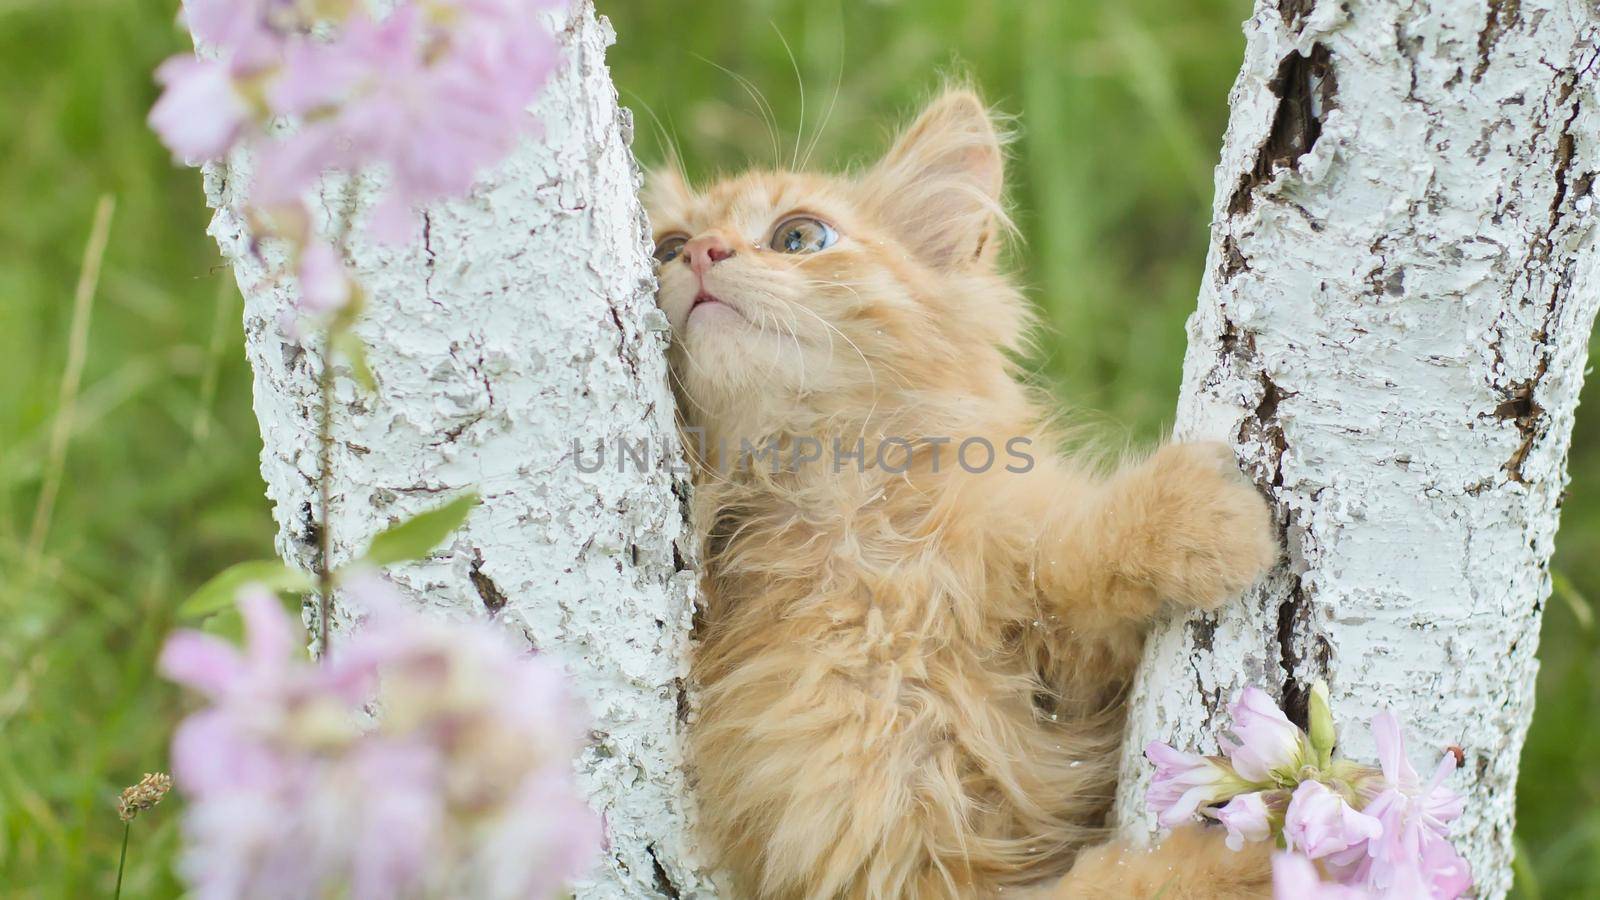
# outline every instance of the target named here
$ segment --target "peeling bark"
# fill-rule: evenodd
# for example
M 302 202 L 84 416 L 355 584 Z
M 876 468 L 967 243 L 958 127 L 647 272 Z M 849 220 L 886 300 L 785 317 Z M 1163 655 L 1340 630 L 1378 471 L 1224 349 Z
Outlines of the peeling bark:
M 233 264 L 246 297 L 245 328 L 263 440 L 262 470 L 279 526 L 278 549 L 289 562 L 310 570 L 322 527 L 331 524 L 335 565 L 352 558 L 382 527 L 473 488 L 484 501 L 450 542 L 426 561 L 393 569 L 392 580 L 418 604 L 444 617 L 491 618 L 563 662 L 592 711 L 592 743 L 578 762 L 580 780 L 606 823 L 608 845 L 602 866 L 576 893 L 582 898 L 707 897 L 713 890 L 695 854 L 680 745 L 694 585 L 692 548 L 680 499 L 688 489 L 674 430 L 664 357 L 665 324 L 654 309 L 650 253 L 630 151 L 631 121 L 620 109 L 603 59 L 611 27 L 583 1 L 558 30 L 569 59 L 535 109 L 543 129 L 484 179 L 469 198 L 429 208 L 416 246 L 386 247 L 356 239 L 351 261 L 372 302 L 359 327 L 379 386 L 376 396 L 364 395 L 341 364 L 334 413 L 333 521 L 320 523 L 315 514 L 317 376 L 324 361 L 283 336 L 277 320 L 291 298 L 252 251 L 226 166 L 207 171 L 207 196 L 217 211 L 211 231 Z M 576 448 L 616 447 L 645 441 L 656 454 L 647 470 L 609 464 L 587 473 L 574 464 Z M 330 182 L 317 211 L 327 222 L 337 218 L 346 186 Z M 351 609 L 335 603 L 336 628 L 350 628 Z M 363 197 L 373 184 L 353 185 Z
M 1425 772 L 1453 744 L 1466 762 L 1453 783 L 1469 800 L 1457 837 L 1486 898 L 1508 891 L 1517 765 L 1532 708 L 1537 642 L 1571 429 L 1600 289 L 1595 239 L 1594 176 L 1600 169 L 1600 11 L 1578 0 L 1368 0 L 1257 0 L 1218 173 L 1211 246 L 1197 311 L 1191 319 L 1177 436 L 1229 440 L 1277 512 L 1288 560 L 1237 605 L 1157 629 L 1133 693 L 1117 813 L 1124 833 L 1143 838 L 1156 830 L 1142 803 L 1150 772 L 1139 751 L 1149 739 L 1214 750 L 1228 700 L 1246 683 L 1271 689 L 1303 725 L 1307 688 L 1318 677 L 1330 682 L 1344 755 L 1373 757 L 1365 719 L 1386 706 L 1407 722 L 1415 764 Z

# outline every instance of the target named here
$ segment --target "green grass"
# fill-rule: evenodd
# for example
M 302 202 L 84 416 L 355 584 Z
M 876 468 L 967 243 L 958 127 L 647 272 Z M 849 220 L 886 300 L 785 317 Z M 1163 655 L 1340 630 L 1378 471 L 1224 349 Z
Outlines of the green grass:
M 177 0 L 0 0 L 0 159 L 6 215 L 0 217 L 0 762 L 0 882 L 9 896 L 109 896 L 122 832 L 111 801 L 145 771 L 162 768 L 179 699 L 152 674 L 154 656 L 181 597 L 228 563 L 269 553 L 272 528 L 257 469 L 258 444 L 241 347 L 238 299 L 209 239 L 197 174 L 174 168 L 143 126 L 154 62 L 186 44 L 171 20 Z M 1038 376 L 1066 403 L 1132 438 L 1153 438 L 1170 418 L 1179 378 L 1184 316 L 1192 308 L 1204 256 L 1214 163 L 1248 9 L 1240 0 L 1129 0 L 1065 3 L 1036 0 L 666 3 L 655 0 L 600 0 L 620 34 L 610 59 L 625 102 L 637 110 L 640 156 L 659 162 L 665 133 L 674 134 L 693 173 L 706 174 L 774 160 L 769 130 L 741 85 L 706 59 L 746 77 L 768 100 L 786 154 L 802 124 L 796 69 L 805 83 L 804 137 L 809 140 L 832 105 L 814 160 L 827 166 L 869 161 L 901 119 L 947 75 L 970 75 L 1001 108 L 1018 115 L 1011 184 L 1023 238 L 1015 259 L 1052 332 L 1037 361 Z M 1580 416 L 1557 564 L 1571 588 L 1553 599 L 1546 621 L 1538 711 L 1525 755 L 1519 811 L 1526 866 L 1543 898 L 1600 897 L 1600 661 L 1600 640 L 1579 595 L 1600 596 L 1600 573 L 1586 563 L 1600 554 L 1600 416 Z M 109 194 L 116 202 L 65 454 L 51 454 L 80 267 L 98 199 Z M 124 896 L 174 896 L 175 809 L 170 802 L 135 823 Z M 28 554 L 42 480 L 59 463 L 62 486 L 36 566 Z

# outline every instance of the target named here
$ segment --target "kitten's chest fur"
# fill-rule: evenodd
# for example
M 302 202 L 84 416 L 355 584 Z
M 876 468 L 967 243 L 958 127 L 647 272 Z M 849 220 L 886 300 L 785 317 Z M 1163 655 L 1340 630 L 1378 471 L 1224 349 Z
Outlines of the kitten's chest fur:
M 1020 588 L 1009 572 L 994 572 L 978 547 L 951 547 L 932 518 L 931 503 L 912 485 L 895 483 L 840 491 L 785 492 L 748 487 L 715 508 L 706 535 L 706 637 L 763 630 L 790 630 L 818 637 L 834 632 L 886 631 L 904 644 L 995 643 L 997 622 L 979 612 L 980 595 L 993 589 Z
M 1103 670 L 1089 680 L 1092 690 L 1080 689 L 1071 662 L 1045 650 L 1072 643 L 1072 629 L 1039 595 L 1030 559 L 965 530 L 958 508 L 945 505 L 942 483 L 888 478 L 849 490 L 800 492 L 749 486 L 709 487 L 704 544 L 706 559 L 697 675 L 710 680 L 764 652 L 815 652 L 817 664 L 856 679 L 878 679 L 904 686 L 909 678 L 934 690 L 959 691 L 991 705 L 1015 707 L 1018 715 L 1043 717 L 1047 723 L 1098 712 L 1108 700 Z M 1084 645 L 1084 656 L 1094 656 L 1095 647 Z

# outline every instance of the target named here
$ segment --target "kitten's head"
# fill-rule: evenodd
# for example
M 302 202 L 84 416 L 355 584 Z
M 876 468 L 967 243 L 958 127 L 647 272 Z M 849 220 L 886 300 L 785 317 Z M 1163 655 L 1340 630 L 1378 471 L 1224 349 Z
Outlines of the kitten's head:
M 736 416 L 744 426 L 803 428 L 931 391 L 956 391 L 983 398 L 1007 381 L 1006 351 L 1016 350 L 1026 318 L 1017 292 L 996 268 L 1001 232 L 1007 225 L 1002 203 L 1002 143 L 983 103 L 969 90 L 949 90 L 929 105 L 880 161 L 862 173 L 837 176 L 779 171 L 750 172 L 695 191 L 673 173 L 652 174 L 646 198 L 659 264 L 658 302 L 675 334 L 669 358 L 686 417 L 701 425 Z

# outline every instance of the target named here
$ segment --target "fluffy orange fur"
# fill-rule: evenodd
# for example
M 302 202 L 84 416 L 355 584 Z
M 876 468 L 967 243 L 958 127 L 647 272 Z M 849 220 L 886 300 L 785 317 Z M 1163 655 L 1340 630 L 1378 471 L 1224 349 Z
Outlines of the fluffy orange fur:
M 1108 473 L 1056 452 L 1041 400 L 1020 385 L 1014 363 L 1030 325 L 1025 302 L 996 259 L 1004 228 L 1002 143 L 983 103 L 969 90 L 953 89 L 933 102 L 875 167 L 849 176 L 754 171 L 695 192 L 676 174 L 653 175 L 646 199 L 662 259 L 658 299 L 676 334 L 668 356 L 684 424 L 698 430 L 694 513 L 703 543 L 703 605 L 693 669 L 700 697 L 689 748 L 706 836 L 742 896 L 764 898 L 973 898 L 1040 890 L 1042 897 L 1265 897 L 1266 866 L 1259 854 L 1231 854 L 1207 834 L 1179 834 L 1152 852 L 1099 848 L 1121 734 L 1123 694 L 1148 624 L 1167 603 L 1210 609 L 1241 592 L 1277 555 L 1266 507 L 1221 445 L 1170 445 Z M 772 231 L 798 214 L 828 224 L 838 241 L 786 253 Z M 777 446 L 783 459 L 824 447 L 823 460 L 774 468 L 734 458 L 741 443 Z M 985 472 L 958 464 L 960 443 L 983 437 L 1001 454 Z M 1030 439 L 1034 465 L 1022 473 L 1003 449 L 1016 437 Z M 862 443 L 865 465 L 834 455 L 836 441 L 847 452 Z

